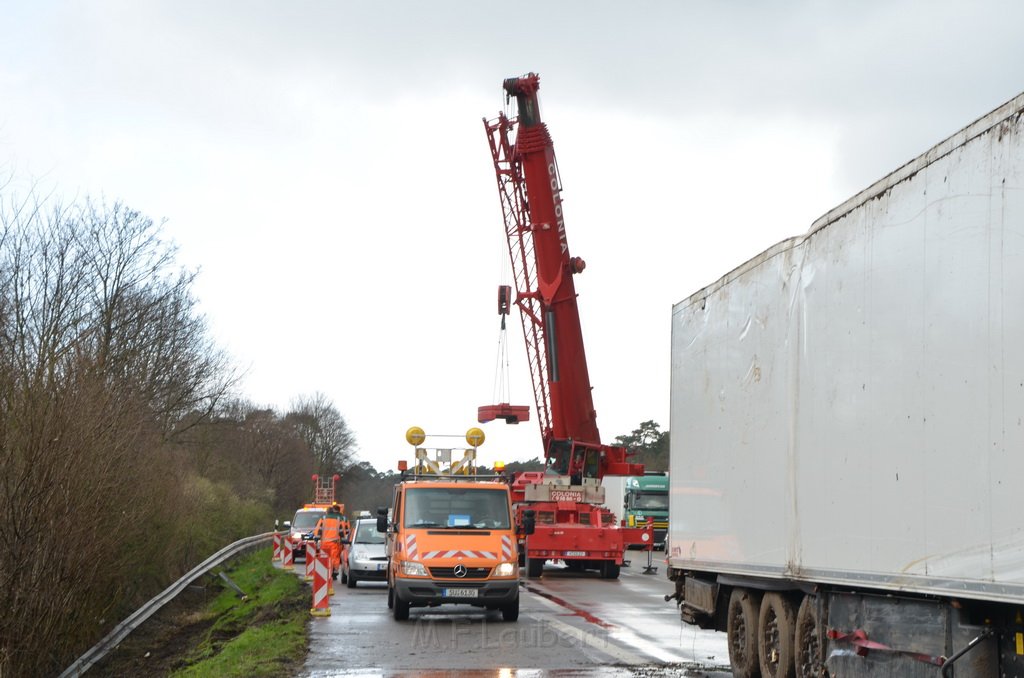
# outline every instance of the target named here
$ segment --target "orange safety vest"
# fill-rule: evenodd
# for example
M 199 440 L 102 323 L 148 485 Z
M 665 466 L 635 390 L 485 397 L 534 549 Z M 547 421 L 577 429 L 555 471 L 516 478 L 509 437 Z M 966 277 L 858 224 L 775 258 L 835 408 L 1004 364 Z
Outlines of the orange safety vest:
M 326 516 L 320 519 L 316 527 L 316 531 L 319 535 L 322 541 L 327 542 L 340 542 L 340 537 L 341 520 L 338 518 L 334 518 Z

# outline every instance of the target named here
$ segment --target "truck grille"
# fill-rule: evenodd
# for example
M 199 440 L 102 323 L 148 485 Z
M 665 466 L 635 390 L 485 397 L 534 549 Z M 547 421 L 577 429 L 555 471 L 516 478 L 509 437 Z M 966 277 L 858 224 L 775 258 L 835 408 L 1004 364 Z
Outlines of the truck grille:
M 430 567 L 430 572 L 433 577 L 440 578 L 461 580 L 472 579 L 483 579 L 489 576 L 491 568 L 483 567 L 472 567 L 466 568 L 466 573 L 464 577 L 456 577 L 454 571 L 455 567 Z

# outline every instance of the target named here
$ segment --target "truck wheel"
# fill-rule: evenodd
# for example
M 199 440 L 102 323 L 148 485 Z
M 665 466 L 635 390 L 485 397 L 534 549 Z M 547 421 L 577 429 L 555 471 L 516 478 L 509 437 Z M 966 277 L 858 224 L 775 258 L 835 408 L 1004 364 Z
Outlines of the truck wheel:
M 393 609 L 394 605 L 394 595 L 393 590 L 389 585 L 388 590 L 387 601 L 387 605 L 389 609 Z
M 740 588 L 736 588 L 731 591 L 727 613 L 727 640 L 729 648 L 729 656 L 734 678 L 760 678 L 760 673 L 757 645 L 757 624 L 761 593 Z
M 796 618 L 795 645 L 795 666 L 797 678 L 818 678 L 824 674 L 820 620 L 817 596 L 807 595 L 802 600 Z
M 403 600 L 395 591 L 392 595 L 393 601 L 393 618 L 398 621 L 403 621 L 409 618 L 410 605 L 408 601 Z
M 356 588 L 357 580 L 354 574 L 350 572 L 347 576 L 343 575 L 346 579 L 348 588 Z
M 767 678 L 793 678 L 795 674 L 795 610 L 791 599 L 778 592 L 765 593 L 761 602 L 758 620 L 758 653 L 762 677 Z
M 530 578 L 537 578 L 541 577 L 543 570 L 544 560 L 536 558 L 528 558 L 527 575 Z
M 615 563 L 614 561 L 603 561 L 601 568 L 601 576 L 605 579 L 617 579 L 620 574 L 620 565 Z
M 514 622 L 518 620 L 520 607 L 518 594 L 516 599 L 511 603 L 501 608 L 502 616 L 503 620 L 507 622 Z

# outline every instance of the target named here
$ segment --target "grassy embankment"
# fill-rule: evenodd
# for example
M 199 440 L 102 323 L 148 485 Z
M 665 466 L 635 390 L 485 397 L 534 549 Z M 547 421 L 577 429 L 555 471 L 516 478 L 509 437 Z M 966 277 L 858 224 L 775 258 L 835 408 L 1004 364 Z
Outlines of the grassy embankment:
M 198 645 L 188 652 L 171 675 L 184 678 L 263 677 L 292 676 L 302 664 L 307 650 L 306 623 L 309 617 L 310 594 L 299 578 L 272 566 L 268 548 L 249 555 L 231 566 L 227 574 L 248 596 L 243 600 L 228 586 L 198 614 L 206 616 L 211 623 Z

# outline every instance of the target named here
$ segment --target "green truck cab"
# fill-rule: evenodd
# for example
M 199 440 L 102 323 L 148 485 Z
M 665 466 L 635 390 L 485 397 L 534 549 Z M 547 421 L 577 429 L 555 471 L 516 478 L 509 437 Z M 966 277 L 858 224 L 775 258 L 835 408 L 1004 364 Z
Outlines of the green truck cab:
M 668 525 L 669 499 L 669 478 L 667 473 L 647 474 L 647 475 L 626 477 L 624 504 L 625 519 L 627 526 L 641 526 L 651 518 L 654 522 L 654 534 L 655 548 L 664 548 Z

